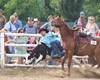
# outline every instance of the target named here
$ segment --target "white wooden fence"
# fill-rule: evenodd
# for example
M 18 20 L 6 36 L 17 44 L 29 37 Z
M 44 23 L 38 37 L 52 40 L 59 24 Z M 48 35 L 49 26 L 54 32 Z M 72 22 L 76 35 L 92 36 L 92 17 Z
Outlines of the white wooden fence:
M 10 36 L 20 36 L 18 35 L 26 36 L 30 36 L 41 37 L 41 35 L 39 34 L 30 34 L 16 33 L 1 33 L 0 36 L 0 43 L 2 44 L 0 44 L 1 58 L 1 68 L 4 68 L 6 66 L 12 67 L 15 66 L 28 67 L 32 66 L 32 65 L 18 64 L 5 64 L 5 56 L 10 57 L 25 57 L 25 55 L 17 54 L 5 54 L 4 47 L 5 46 L 27 46 L 25 47 L 30 46 L 34 46 L 35 48 L 36 44 L 6 44 L 4 41 L 5 35 Z M 82 58 L 87 58 L 87 56 L 75 56 L 73 57 Z
M 1 33 L 0 36 L 0 43 L 2 44 L 0 44 L 1 58 L 1 68 L 4 68 L 6 66 L 31 66 L 31 65 L 17 64 L 5 64 L 5 56 L 10 57 L 25 57 L 25 55 L 17 54 L 5 54 L 4 47 L 5 46 L 27 46 L 25 47 L 30 46 L 32 47 L 33 46 L 34 47 L 38 44 L 6 44 L 4 41 L 5 35 L 10 36 L 20 36 L 18 35 L 26 36 L 30 36 L 41 37 L 41 35 L 39 34 L 30 34 L 16 33 Z

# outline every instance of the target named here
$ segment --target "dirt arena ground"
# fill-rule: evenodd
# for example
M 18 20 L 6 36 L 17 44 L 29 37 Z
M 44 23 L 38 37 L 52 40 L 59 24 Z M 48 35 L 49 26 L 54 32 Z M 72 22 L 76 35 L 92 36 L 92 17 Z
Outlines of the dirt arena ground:
M 100 78 L 88 78 L 81 73 L 81 72 L 76 69 L 78 68 L 71 68 L 71 73 L 72 73 L 70 77 L 68 77 L 66 76 L 66 72 L 64 72 L 60 69 L 62 68 L 46 68 L 48 69 L 40 68 L 34 68 L 30 70 L 28 69 L 30 68 L 20 68 L 17 67 L 13 68 L 7 68 L 1 69 L 0 67 L 0 80 L 100 80 Z

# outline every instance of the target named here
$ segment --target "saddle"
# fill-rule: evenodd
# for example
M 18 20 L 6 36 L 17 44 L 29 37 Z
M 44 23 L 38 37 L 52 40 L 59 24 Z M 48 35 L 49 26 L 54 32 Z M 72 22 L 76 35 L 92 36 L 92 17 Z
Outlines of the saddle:
M 80 43 L 86 44 L 81 48 L 85 48 L 89 43 L 91 43 L 92 38 L 94 41 L 94 37 L 92 37 L 92 34 L 87 35 L 85 32 L 83 32 L 77 31 L 76 33 L 75 46 L 74 50 L 74 54 L 77 54 L 78 48 L 79 50 Z
M 89 43 L 90 43 L 91 39 L 93 38 L 92 35 L 92 34 L 87 35 L 85 32 L 79 32 L 81 31 L 77 32 L 76 37 L 76 43 L 78 41 L 80 43 L 86 43 L 84 44 Z

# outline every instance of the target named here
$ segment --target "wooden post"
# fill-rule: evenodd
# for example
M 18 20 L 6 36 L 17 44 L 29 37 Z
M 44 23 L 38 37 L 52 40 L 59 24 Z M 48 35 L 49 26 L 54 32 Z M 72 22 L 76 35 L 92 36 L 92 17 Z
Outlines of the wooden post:
M 4 68 L 5 61 L 5 57 L 4 54 L 5 56 L 4 45 L 4 33 L 1 33 L 0 36 L 1 34 L 0 38 L 1 40 L 0 43 L 1 41 L 0 47 L 1 45 L 1 68 Z

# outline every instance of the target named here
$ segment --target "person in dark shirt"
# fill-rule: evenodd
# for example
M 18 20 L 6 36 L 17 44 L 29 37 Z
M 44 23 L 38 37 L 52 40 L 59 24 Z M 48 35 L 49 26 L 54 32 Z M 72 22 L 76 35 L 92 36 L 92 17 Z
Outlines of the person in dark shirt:
M 33 18 L 32 17 L 28 17 L 28 22 L 27 23 L 23 28 L 24 32 L 28 34 L 36 34 L 37 32 L 37 28 L 33 23 Z

